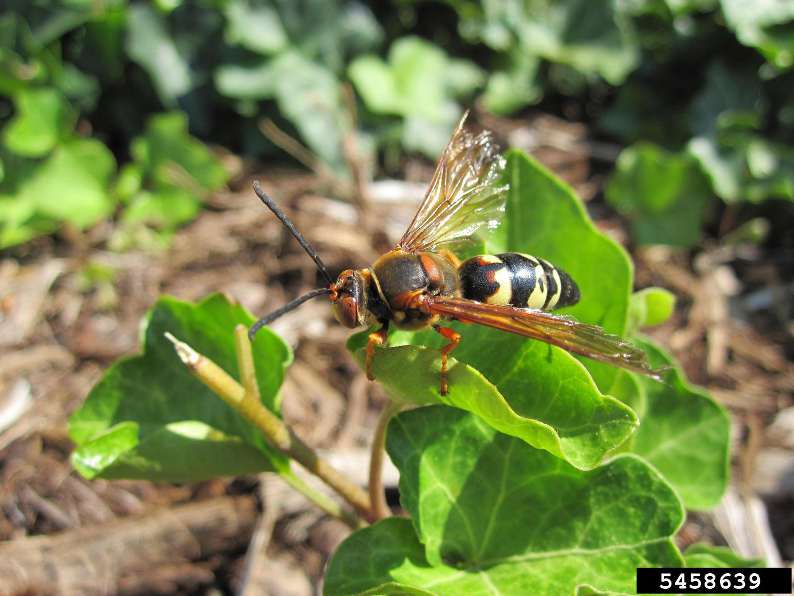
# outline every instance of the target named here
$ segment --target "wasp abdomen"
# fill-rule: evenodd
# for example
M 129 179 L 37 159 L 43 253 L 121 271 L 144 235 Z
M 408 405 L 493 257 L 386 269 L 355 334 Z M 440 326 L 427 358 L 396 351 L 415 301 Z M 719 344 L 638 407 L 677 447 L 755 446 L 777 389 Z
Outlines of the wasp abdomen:
M 502 305 L 549 310 L 574 304 L 578 302 L 580 296 L 578 287 L 568 274 L 545 260 L 521 253 L 503 253 L 496 255 L 480 255 L 469 259 L 462 263 L 459 269 L 461 292 L 465 298 L 488 304 Z

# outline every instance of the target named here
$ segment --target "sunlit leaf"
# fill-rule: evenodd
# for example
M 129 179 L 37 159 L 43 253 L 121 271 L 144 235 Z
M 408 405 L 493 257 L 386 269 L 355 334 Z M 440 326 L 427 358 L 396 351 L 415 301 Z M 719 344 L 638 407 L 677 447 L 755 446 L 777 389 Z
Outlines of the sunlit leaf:
M 178 98 L 186 94 L 195 85 L 187 59 L 182 54 L 169 33 L 165 18 L 153 8 L 144 4 L 133 4 L 128 7 L 126 49 L 131 59 L 141 65 L 147 72 L 151 78 L 162 102 L 166 105 L 173 106 Z
M 35 205 L 36 213 L 61 221 L 67 221 L 80 228 L 88 227 L 111 213 L 115 203 L 108 190 L 109 179 L 116 167 L 114 157 L 104 144 L 92 139 L 73 139 L 60 145 L 34 172 L 32 176 L 19 185 L 18 200 Z
M 636 376 L 644 391 L 647 409 L 640 417 L 640 426 L 629 442 L 630 450 L 651 463 L 675 489 L 687 507 L 693 509 L 706 509 L 716 505 L 726 489 L 730 477 L 728 464 L 730 441 L 730 424 L 727 412 L 702 389 L 689 384 L 673 359 L 655 344 L 644 339 L 639 342 L 649 355 L 654 366 L 675 366 L 673 370 L 665 375 L 664 383 Z
M 697 163 L 687 154 L 671 154 L 654 145 L 642 143 L 631 146 L 620 153 L 616 168 L 609 180 L 605 190 L 607 201 L 630 220 L 633 238 L 640 244 L 665 244 L 677 246 L 692 246 L 700 241 L 705 212 L 712 195 L 708 182 Z
M 448 408 L 432 407 L 400 414 L 390 425 L 387 440 L 389 454 L 400 471 L 401 501 L 412 519 L 390 518 L 355 533 L 338 548 L 330 563 L 324 584 L 327 595 L 356 594 L 390 584 L 433 593 L 456 594 L 491 593 L 552 595 L 575 594 L 578 586 L 591 585 L 601 590 L 633 592 L 636 566 L 681 566 L 683 562 L 671 539 L 683 520 L 683 512 L 675 494 L 652 468 L 634 456 L 622 456 L 595 470 L 584 473 L 546 453 L 497 432 L 474 416 Z
M 49 153 L 61 139 L 71 132 L 74 116 L 68 104 L 57 90 L 50 88 L 36 88 L 22 91 L 15 98 L 16 114 L 3 130 L 3 140 L 8 149 L 20 155 L 28 157 L 42 157 Z
M 142 355 L 119 361 L 110 368 L 91 392 L 83 406 L 72 415 L 69 426 L 70 437 L 78 445 L 72 459 L 76 468 L 86 477 L 141 478 L 182 482 L 268 470 L 287 471 L 286 459 L 267 445 L 260 432 L 191 375 L 163 334 L 170 332 L 213 360 L 232 375 L 237 376 L 233 331 L 236 324 L 250 325 L 254 318 L 242 308 L 215 294 L 196 305 L 171 298 L 161 298 L 147 317 Z M 267 330 L 261 330 L 253 345 L 257 368 L 257 377 L 264 405 L 275 412 L 278 408 L 277 392 L 291 358 L 290 350 L 279 338 Z

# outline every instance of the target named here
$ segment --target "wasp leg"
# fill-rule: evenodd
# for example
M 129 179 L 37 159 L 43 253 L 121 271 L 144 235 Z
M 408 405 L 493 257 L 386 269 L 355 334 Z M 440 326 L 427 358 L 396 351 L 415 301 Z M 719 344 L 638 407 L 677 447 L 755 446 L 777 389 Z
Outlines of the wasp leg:
M 441 349 L 441 375 L 440 392 L 442 396 L 448 394 L 447 367 L 448 355 L 458 346 L 461 340 L 461 335 L 450 328 L 442 327 L 438 325 L 433 325 L 433 329 L 449 341 L 449 343 Z
M 372 366 L 374 358 L 375 347 L 383 345 L 387 341 L 388 331 L 388 323 L 387 321 L 380 329 L 369 334 L 367 343 L 365 368 L 367 378 L 371 381 L 375 380 L 372 371 Z

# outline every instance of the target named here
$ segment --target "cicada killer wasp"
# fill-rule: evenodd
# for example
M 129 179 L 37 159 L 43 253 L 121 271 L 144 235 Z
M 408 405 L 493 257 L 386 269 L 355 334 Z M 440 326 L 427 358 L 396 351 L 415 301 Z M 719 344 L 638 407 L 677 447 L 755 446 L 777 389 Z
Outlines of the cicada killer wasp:
M 393 250 L 383 255 L 369 268 L 343 270 L 334 282 L 317 253 L 256 181 L 253 188 L 264 204 L 272 210 L 312 258 L 329 285 L 310 292 L 257 321 L 248 331 L 251 338 L 259 329 L 308 300 L 326 294 L 330 299 L 336 319 L 345 327 L 378 326 L 369 336 L 366 354 L 366 372 L 371 381 L 375 348 L 386 343 L 389 326 L 411 330 L 431 327 L 449 341 L 441 351 L 441 394 L 447 394 L 447 357 L 462 341 L 459 333 L 440 324 L 447 319 L 483 325 L 539 340 L 587 357 L 658 378 L 658 372 L 650 367 L 643 351 L 618 336 L 609 334 L 599 327 L 548 311 L 577 303 L 580 297 L 579 288 L 569 275 L 542 258 L 516 253 L 476 256 L 461 262 L 450 249 L 455 245 L 470 239 L 478 230 L 496 228 L 503 213 L 508 187 L 501 179 L 505 163 L 488 130 L 475 135 L 464 127 L 465 114 L 439 159 L 430 186 L 411 224 Z

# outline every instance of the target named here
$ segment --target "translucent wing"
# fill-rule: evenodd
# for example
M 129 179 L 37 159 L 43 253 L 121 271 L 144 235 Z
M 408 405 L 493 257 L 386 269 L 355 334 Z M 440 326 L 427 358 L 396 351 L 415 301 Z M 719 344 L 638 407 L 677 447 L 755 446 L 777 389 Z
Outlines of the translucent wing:
M 568 351 L 659 379 L 663 370 L 652 369 L 643 351 L 620 337 L 609 334 L 599 326 L 579 322 L 572 318 L 534 309 L 525 309 L 508 306 L 490 305 L 455 297 L 430 296 L 426 303 L 432 313 L 459 320 L 463 322 L 479 324 L 539 340 L 562 348 Z
M 499 182 L 506 163 L 494 143 L 490 131 L 485 131 L 476 135 L 463 128 L 468 112 L 462 118 L 438 162 L 428 191 L 416 215 L 397 246 L 407 252 L 433 251 L 446 244 L 455 243 L 467 239 L 484 226 L 491 229 L 497 226 L 504 212 L 504 207 L 508 186 Z

